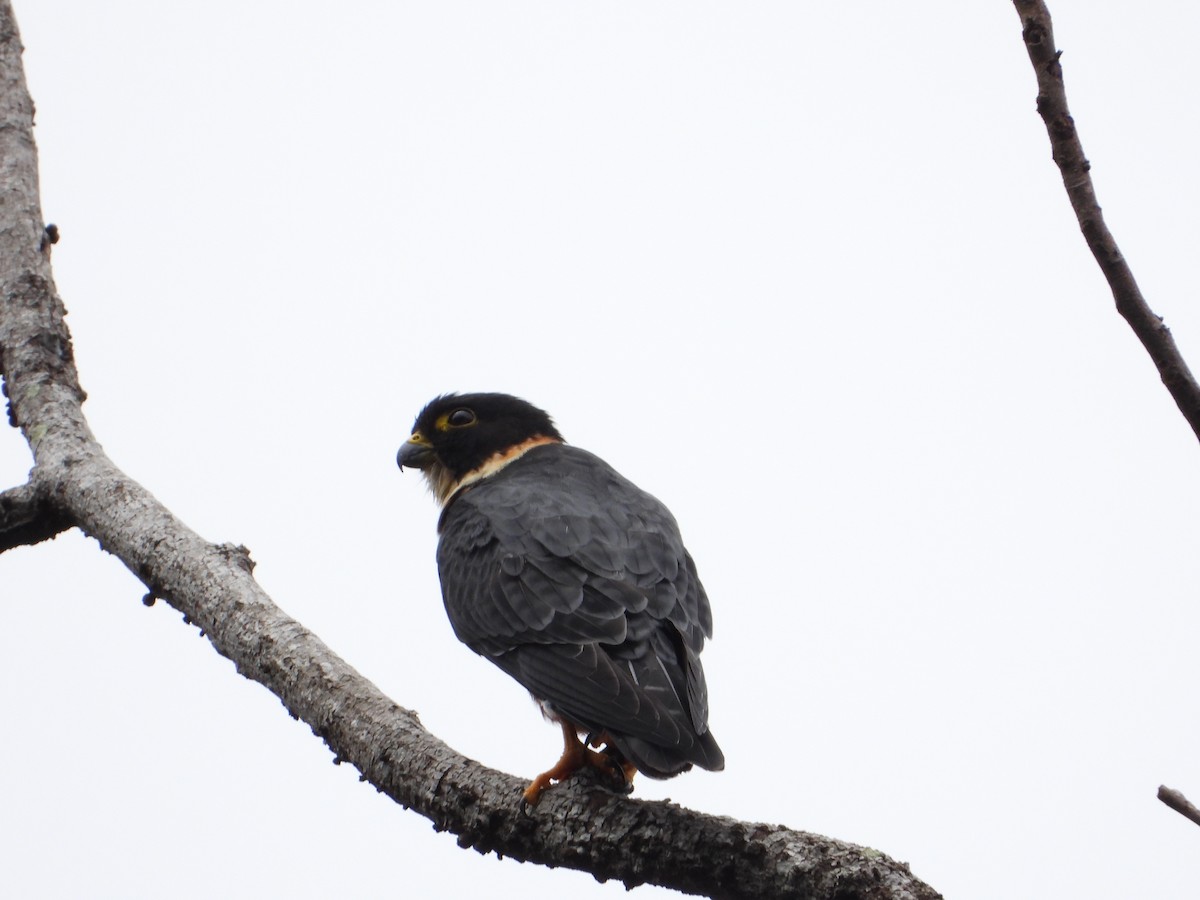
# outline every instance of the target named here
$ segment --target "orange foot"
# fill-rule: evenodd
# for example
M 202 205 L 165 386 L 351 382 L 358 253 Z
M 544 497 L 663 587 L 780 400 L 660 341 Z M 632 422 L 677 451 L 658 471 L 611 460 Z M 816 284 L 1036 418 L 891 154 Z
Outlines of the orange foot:
M 631 764 L 619 761 L 608 752 L 602 753 L 594 751 L 584 742 L 580 742 L 575 726 L 565 721 L 559 721 L 563 732 L 564 750 L 558 762 L 550 769 L 537 776 L 522 794 L 521 808 L 524 813 L 537 805 L 543 792 L 554 783 L 562 782 L 583 768 L 594 768 L 610 781 L 617 777 L 625 785 L 629 785 L 636 770 Z M 594 745 L 604 741 L 598 740 Z

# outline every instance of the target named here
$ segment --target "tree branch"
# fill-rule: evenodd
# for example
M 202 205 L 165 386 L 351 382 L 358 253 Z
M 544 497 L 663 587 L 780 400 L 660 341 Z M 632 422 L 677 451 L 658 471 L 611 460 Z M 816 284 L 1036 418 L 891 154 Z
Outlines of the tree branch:
M 1144 346 L 1158 369 L 1161 378 L 1196 436 L 1200 439 L 1200 388 L 1175 343 L 1170 331 L 1145 301 L 1131 271 L 1106 225 L 1096 198 L 1087 160 L 1067 105 L 1059 52 L 1055 46 L 1050 14 L 1042 0 L 1013 0 L 1022 20 L 1024 41 L 1038 81 L 1037 107 L 1047 129 L 1057 165 L 1082 232 L 1112 291 L 1118 312 L 1124 317 Z
M 1179 791 L 1164 786 L 1159 787 L 1157 794 L 1159 800 L 1196 824 L 1200 826 L 1200 811 Z
M 0 492 L 0 552 L 20 546 L 36 544 L 52 538 L 73 525 L 69 518 L 48 504 L 31 483 Z
M 10 2 L 0 0 L 0 364 L 10 397 L 12 414 L 35 454 L 28 509 L 43 503 L 75 522 L 147 584 L 151 596 L 163 598 L 203 631 L 217 651 L 233 661 L 241 674 L 264 685 L 330 746 L 338 760 L 351 763 L 379 790 L 458 835 L 459 845 L 549 865 L 582 869 L 602 880 L 619 879 L 629 886 L 650 882 L 711 897 L 906 898 L 926 900 L 940 896 L 899 863 L 875 851 L 808 833 L 691 812 L 665 802 L 637 802 L 586 784 L 570 783 L 548 794 L 532 818 L 519 813 L 520 781 L 465 758 L 422 728 L 415 713 L 396 705 L 273 602 L 252 578 L 253 565 L 245 548 L 205 542 L 109 460 L 88 429 L 69 336 L 44 247 L 30 101 L 20 61 L 21 48 Z

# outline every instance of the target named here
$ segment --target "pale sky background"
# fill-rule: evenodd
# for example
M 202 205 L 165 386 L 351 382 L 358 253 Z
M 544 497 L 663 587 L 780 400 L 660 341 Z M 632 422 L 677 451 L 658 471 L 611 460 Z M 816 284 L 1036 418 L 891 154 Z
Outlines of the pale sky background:
M 63 231 L 54 256 L 94 430 L 114 460 L 208 539 L 247 544 L 274 600 L 462 753 L 526 777 L 554 762 L 559 740 L 518 685 L 456 643 L 442 610 L 434 562 L 436 508 L 416 476 L 397 473 L 393 457 L 421 404 L 444 390 L 509 390 L 550 410 L 569 440 L 596 452 L 675 510 L 713 602 L 717 635 L 704 656 L 726 771 L 637 784 L 637 795 L 822 833 L 882 849 L 951 898 L 1195 898 L 1200 831 L 1154 798 L 1161 782 L 1199 799 L 1200 449 L 1113 302 L 1074 224 L 1035 105 L 1036 87 L 1010 1 L 976 2 L 310 2 L 16 0 L 37 116 L 44 211 Z M 263 688 L 244 680 L 165 604 L 143 608 L 141 583 L 92 541 L 75 534 L 1 556 L 0 880 L 10 898 L 624 897 L 622 886 L 469 852 L 363 784 Z M 1070 97 L 1107 216 L 1151 303 L 1199 366 L 1200 5 L 1178 1 L 1053 0 Z M 13 430 L 0 436 L 0 485 L 24 482 L 29 450 Z

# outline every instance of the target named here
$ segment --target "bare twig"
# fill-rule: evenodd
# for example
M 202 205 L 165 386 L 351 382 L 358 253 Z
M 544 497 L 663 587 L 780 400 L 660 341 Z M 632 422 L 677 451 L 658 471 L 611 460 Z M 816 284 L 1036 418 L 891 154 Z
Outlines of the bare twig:
M 1037 108 L 1046 125 L 1053 151 L 1053 157 L 1060 170 L 1067 193 L 1086 241 L 1111 288 L 1118 312 L 1124 317 L 1143 344 L 1158 369 L 1161 378 L 1196 435 L 1200 439 L 1200 388 L 1179 351 L 1169 330 L 1147 304 L 1127 264 L 1105 222 L 1095 194 L 1087 160 L 1067 105 L 1059 52 L 1055 46 L 1050 14 L 1042 0 L 1013 0 L 1022 19 L 1024 41 L 1038 81 Z
M 331 747 L 337 760 L 352 763 L 375 788 L 432 820 L 438 829 L 455 832 L 462 846 L 549 865 L 579 869 L 630 885 L 653 883 L 719 898 L 784 897 L 932 900 L 940 895 L 914 877 L 906 866 L 872 850 L 775 825 L 748 823 L 692 812 L 665 802 L 638 802 L 584 784 L 570 783 L 548 795 L 532 818 L 521 815 L 517 801 L 524 783 L 463 757 L 424 729 L 413 712 L 396 705 L 296 621 L 283 614 L 253 579 L 251 560 L 244 548 L 205 542 L 109 460 L 88 429 L 62 304 L 55 292 L 39 206 L 31 105 L 20 61 L 21 48 L 9 1 L 0 0 L 0 360 L 14 416 L 35 454 L 32 490 L 124 562 L 149 588 L 148 598 L 161 597 L 201 628 L 218 652 L 234 661 L 241 674 L 264 685 Z
M 20 546 L 35 544 L 52 538 L 73 525 L 69 518 L 47 503 L 31 483 L 0 492 L 0 552 Z
M 1160 785 L 1157 795 L 1160 801 L 1198 825 L 1200 825 L 1200 810 L 1190 802 L 1180 791 Z

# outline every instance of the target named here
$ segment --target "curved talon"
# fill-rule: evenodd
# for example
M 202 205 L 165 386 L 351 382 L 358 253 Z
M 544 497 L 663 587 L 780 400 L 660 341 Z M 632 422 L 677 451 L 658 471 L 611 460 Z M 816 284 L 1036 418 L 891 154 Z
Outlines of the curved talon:
M 554 783 L 560 783 L 584 768 L 592 768 L 605 775 L 610 784 L 620 778 L 621 784 L 612 786 L 626 793 L 631 792 L 633 774 L 637 771 L 635 766 L 620 757 L 605 732 L 589 733 L 584 741 L 580 741 L 576 727 L 570 722 L 560 719 L 564 742 L 564 750 L 558 762 L 550 769 L 537 776 L 523 792 L 521 800 L 521 811 L 528 816 L 532 808 L 536 807 L 543 792 Z M 605 743 L 605 750 L 598 752 L 590 748 Z
M 605 746 L 601 752 L 607 757 L 608 766 L 612 769 L 614 775 L 622 779 L 625 794 L 631 792 L 633 779 L 638 772 L 636 765 L 625 759 L 616 747 L 615 743 L 606 731 L 589 733 L 585 743 L 592 747 Z

